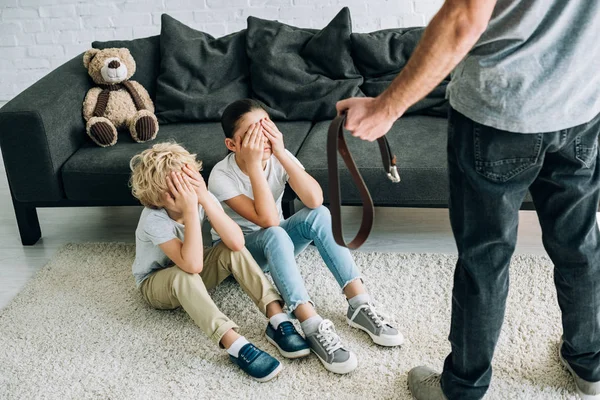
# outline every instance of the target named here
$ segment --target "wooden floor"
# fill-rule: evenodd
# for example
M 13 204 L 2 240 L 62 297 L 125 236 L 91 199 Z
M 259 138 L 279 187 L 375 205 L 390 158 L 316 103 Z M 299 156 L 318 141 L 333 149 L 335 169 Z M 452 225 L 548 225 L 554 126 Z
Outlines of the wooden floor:
M 42 231 L 42 238 L 35 246 L 21 246 L 3 164 L 0 159 L 0 310 L 13 298 L 36 271 L 46 264 L 60 247 L 69 242 L 134 242 L 134 232 L 141 209 L 140 207 L 50 208 L 37 209 Z M 448 210 L 442 209 L 377 208 L 374 231 L 368 241 L 360 251 L 421 252 L 455 253 L 455 246 L 448 220 Z M 540 229 L 534 212 L 523 210 L 520 214 L 520 223 L 517 253 L 545 254 L 542 246 Z M 360 209 L 355 207 L 343 207 L 345 230 L 349 235 L 356 232 L 360 219 Z

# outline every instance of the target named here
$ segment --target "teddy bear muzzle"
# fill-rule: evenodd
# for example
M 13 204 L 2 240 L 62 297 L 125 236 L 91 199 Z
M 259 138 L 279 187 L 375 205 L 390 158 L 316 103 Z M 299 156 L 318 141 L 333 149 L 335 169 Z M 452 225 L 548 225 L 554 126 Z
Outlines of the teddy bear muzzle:
M 108 83 L 119 83 L 127 78 L 127 68 L 125 64 L 121 62 L 118 58 L 112 57 L 104 60 L 104 64 L 100 72 L 104 80 Z

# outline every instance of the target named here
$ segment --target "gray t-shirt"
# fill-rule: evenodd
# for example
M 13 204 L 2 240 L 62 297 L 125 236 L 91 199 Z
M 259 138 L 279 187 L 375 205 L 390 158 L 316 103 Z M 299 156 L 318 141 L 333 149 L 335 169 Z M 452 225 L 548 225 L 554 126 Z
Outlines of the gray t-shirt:
M 208 182 L 208 188 L 216 197 L 221 202 L 226 214 L 236 222 L 240 227 L 245 235 L 261 229 L 261 227 L 248 220 L 241 216 L 233 210 L 224 202 L 239 195 L 244 195 L 254 200 L 251 182 L 249 176 L 242 172 L 235 160 L 235 153 L 229 153 L 224 159 L 217 163 L 211 172 Z M 275 200 L 280 221 L 284 219 L 281 205 L 286 183 L 289 179 L 289 175 L 277 158 L 273 154 L 267 161 L 264 172 L 267 182 Z M 287 155 L 297 164 L 304 169 L 303 164 L 286 149 Z M 216 231 L 212 228 L 211 232 L 213 241 L 217 240 L 220 238 Z
M 600 112 L 600 0 L 498 0 L 488 27 L 472 50 L 453 71 L 447 94 L 451 106 L 476 122 L 502 130 L 523 133 L 550 132 L 568 128 L 588 122 Z
M 145 207 L 141 214 L 135 234 L 136 238 L 136 254 L 132 269 L 133 274 L 135 278 L 137 287 L 152 273 L 157 270 L 169 267 L 175 264 L 165 255 L 159 245 L 175 238 L 178 238 L 183 241 L 184 237 L 185 226 L 171 219 L 165 209 L 153 209 Z M 199 215 L 201 226 L 206 216 L 203 207 L 199 204 Z M 211 197 L 215 203 L 220 204 L 216 197 L 210 192 Z

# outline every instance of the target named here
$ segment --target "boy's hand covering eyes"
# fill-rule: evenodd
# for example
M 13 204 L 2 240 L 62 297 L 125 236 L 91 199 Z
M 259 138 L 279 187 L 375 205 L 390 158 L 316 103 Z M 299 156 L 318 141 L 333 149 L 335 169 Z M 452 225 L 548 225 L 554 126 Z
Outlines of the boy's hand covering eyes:
M 194 209 L 198 210 L 198 197 L 195 190 L 190 182 L 189 178 L 181 172 L 173 172 L 167 178 L 167 184 L 169 191 L 165 193 L 163 197 L 167 207 L 173 209 L 174 211 L 183 213 L 188 212 Z
M 207 189 L 206 184 L 200 172 L 195 170 L 191 168 L 189 164 L 185 164 L 182 170 L 186 175 L 189 179 L 189 182 L 195 190 L 199 200 L 202 200 L 207 194 Z
M 235 139 L 238 152 L 237 154 L 246 165 L 256 164 L 260 164 L 263 156 L 266 139 L 261 126 L 259 122 L 251 125 L 243 139 L 238 136 Z
M 276 125 L 269 119 L 264 119 L 260 121 L 262 126 L 265 137 L 270 141 L 273 154 L 281 154 L 285 151 L 285 147 L 282 133 L 278 129 Z

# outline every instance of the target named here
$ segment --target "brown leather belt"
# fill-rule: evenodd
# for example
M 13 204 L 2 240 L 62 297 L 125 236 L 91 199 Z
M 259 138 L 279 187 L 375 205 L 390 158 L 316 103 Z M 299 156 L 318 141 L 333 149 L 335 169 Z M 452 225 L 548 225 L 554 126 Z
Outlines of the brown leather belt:
M 328 165 L 330 210 L 332 217 L 332 226 L 334 239 L 339 245 L 352 249 L 357 249 L 366 241 L 372 229 L 374 217 L 374 205 L 370 194 L 349 150 L 344 137 L 345 113 L 336 117 L 332 122 L 328 131 L 327 151 Z M 362 220 L 358 233 L 350 243 L 344 242 L 341 215 L 341 199 L 337 158 L 338 150 L 342 157 L 360 194 L 363 208 Z M 383 162 L 383 166 L 388 178 L 395 183 L 401 180 L 396 167 L 396 158 L 392 153 L 385 135 L 377 139 Z

